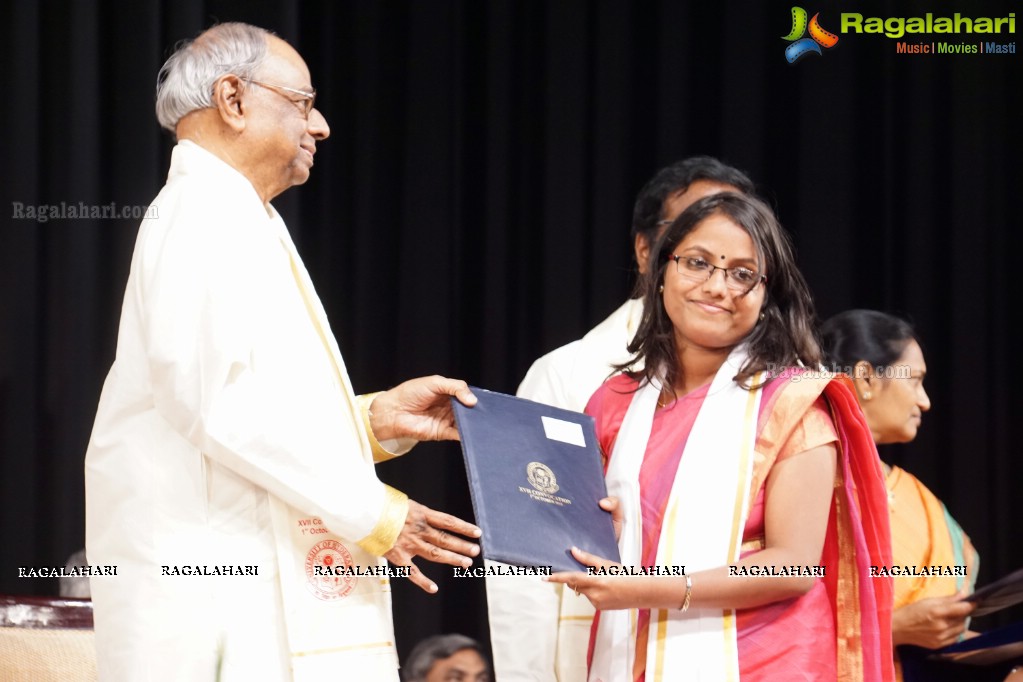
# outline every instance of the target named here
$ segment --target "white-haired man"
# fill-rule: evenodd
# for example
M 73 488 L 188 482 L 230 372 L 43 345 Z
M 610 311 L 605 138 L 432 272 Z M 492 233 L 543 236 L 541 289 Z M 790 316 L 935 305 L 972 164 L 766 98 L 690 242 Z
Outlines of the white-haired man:
M 219 24 L 177 50 L 161 70 L 156 94 L 159 123 L 177 136 L 167 183 L 153 203 L 159 212 L 140 226 L 122 310 L 116 357 L 103 389 L 86 458 L 87 550 L 90 564 L 117 567 L 116 574 L 92 577 L 99 670 L 102 680 L 398 680 L 385 558 L 409 570 L 412 581 L 431 593 L 437 587 L 413 566 L 413 556 L 468 567 L 479 548 L 452 533 L 478 538 L 475 526 L 418 504 L 378 481 L 372 463 L 408 450 L 414 440 L 456 438 L 449 396 L 471 405 L 475 399 L 464 382 L 438 377 L 416 379 L 379 394 L 356 397 L 323 309 L 283 222 L 269 202 L 281 192 L 308 179 L 317 144 L 330 135 L 303 59 L 290 45 L 262 29 L 244 24 Z

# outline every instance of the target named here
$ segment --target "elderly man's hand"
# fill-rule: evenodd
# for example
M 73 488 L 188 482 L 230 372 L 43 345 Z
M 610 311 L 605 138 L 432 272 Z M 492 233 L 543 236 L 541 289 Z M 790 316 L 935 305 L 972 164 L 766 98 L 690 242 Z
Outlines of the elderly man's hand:
M 481 531 L 478 527 L 448 514 L 433 510 L 410 499 L 405 523 L 392 549 L 384 555 L 395 566 L 410 566 L 409 580 L 431 594 L 437 591 L 437 585 L 419 571 L 412 559 L 418 556 L 434 562 L 467 568 L 472 564 L 472 558 L 480 554 L 478 545 L 451 534 L 455 533 L 474 538 L 480 537 Z
M 453 396 L 469 407 L 476 405 L 476 398 L 470 391 L 466 382 L 434 375 L 410 380 L 377 395 L 369 408 L 371 425 L 374 434 L 378 440 L 401 438 L 410 438 L 418 440 L 459 440 L 449 397 Z

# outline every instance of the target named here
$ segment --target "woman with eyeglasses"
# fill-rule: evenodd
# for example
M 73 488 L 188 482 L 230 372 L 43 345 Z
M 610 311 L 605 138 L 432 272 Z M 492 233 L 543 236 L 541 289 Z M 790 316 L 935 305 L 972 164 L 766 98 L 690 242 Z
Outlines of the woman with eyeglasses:
M 623 565 L 658 568 L 622 577 L 608 560 L 572 548 L 575 557 L 593 570 L 550 576 L 587 596 L 598 610 L 591 639 L 590 680 L 893 680 L 890 631 L 891 579 L 871 579 L 869 566 L 890 563 L 890 545 L 881 464 L 849 385 L 820 370 L 822 356 L 814 335 L 812 301 L 785 234 L 770 209 L 757 199 L 725 192 L 695 202 L 669 226 L 653 250 L 645 284 L 644 318 L 630 348 L 635 358 L 595 393 L 586 410 L 595 417 L 598 438 L 607 459 L 608 494 L 616 497 Z M 685 576 L 662 575 L 684 565 Z
M 935 649 L 955 642 L 966 632 L 973 605 L 961 599 L 974 589 L 979 558 L 968 537 L 943 504 L 922 482 L 900 467 L 883 463 L 891 526 L 893 565 L 951 567 L 950 575 L 922 576 L 900 576 L 895 582 L 892 634 L 895 645 L 908 644 Z M 876 444 L 905 443 L 915 439 L 924 413 L 930 409 L 930 401 L 923 384 L 927 369 L 920 343 L 911 325 L 900 318 L 874 310 L 848 310 L 829 319 L 821 327 L 822 343 L 831 366 L 852 376 L 858 398 Z

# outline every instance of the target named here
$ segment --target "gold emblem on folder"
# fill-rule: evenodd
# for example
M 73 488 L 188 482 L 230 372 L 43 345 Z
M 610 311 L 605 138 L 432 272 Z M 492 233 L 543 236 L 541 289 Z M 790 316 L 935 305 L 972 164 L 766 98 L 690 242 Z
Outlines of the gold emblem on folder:
M 538 462 L 532 462 L 527 465 L 526 472 L 529 483 L 538 491 L 549 494 L 553 494 L 560 489 L 554 472 L 548 467 L 542 463 Z
M 559 506 L 572 505 L 572 500 L 553 494 L 560 490 L 555 473 L 545 464 L 538 462 L 530 462 L 526 467 L 526 477 L 531 487 L 517 486 L 520 493 L 527 494 L 533 501 Z

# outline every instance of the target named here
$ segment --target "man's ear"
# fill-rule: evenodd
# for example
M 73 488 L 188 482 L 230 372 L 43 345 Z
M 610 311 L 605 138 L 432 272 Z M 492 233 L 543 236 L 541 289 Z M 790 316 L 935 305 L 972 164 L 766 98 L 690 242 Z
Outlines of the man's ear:
M 641 275 L 646 273 L 649 265 L 650 243 L 646 236 L 642 233 L 637 233 L 634 242 L 634 252 L 639 272 Z
M 217 80 L 213 86 L 212 99 L 212 104 L 225 124 L 232 129 L 239 133 L 245 128 L 245 108 L 242 101 L 245 86 L 240 78 L 233 74 L 228 74 Z

